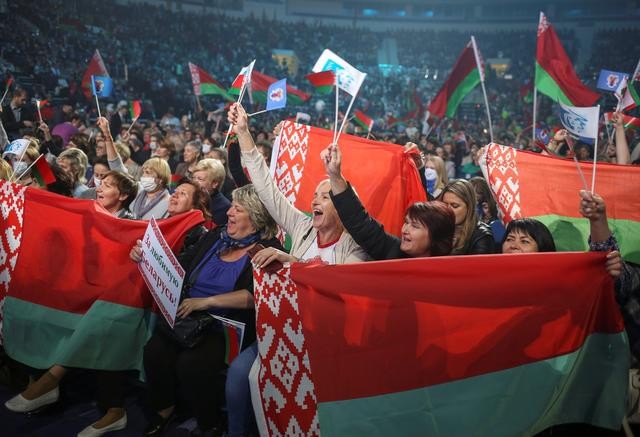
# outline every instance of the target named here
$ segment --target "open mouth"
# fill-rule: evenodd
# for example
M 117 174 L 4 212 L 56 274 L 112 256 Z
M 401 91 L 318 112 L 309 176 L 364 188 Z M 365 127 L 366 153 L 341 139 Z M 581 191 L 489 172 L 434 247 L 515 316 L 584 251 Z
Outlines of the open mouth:
M 312 212 L 314 217 L 321 216 L 323 215 L 323 212 L 321 210 L 317 209 L 313 209 Z

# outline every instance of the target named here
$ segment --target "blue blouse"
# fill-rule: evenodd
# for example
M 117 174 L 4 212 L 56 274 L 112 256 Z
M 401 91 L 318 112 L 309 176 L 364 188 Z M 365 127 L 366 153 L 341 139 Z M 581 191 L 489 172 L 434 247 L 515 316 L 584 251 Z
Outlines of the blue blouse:
M 194 270 L 195 275 L 200 268 L 199 274 L 189 290 L 189 297 L 194 298 L 205 298 L 230 292 L 235 290 L 235 285 L 246 264 L 248 257 L 246 254 L 236 261 L 228 262 L 222 260 L 216 255 L 211 253 L 216 250 L 217 244 L 214 245 L 205 256 L 200 264 Z M 223 316 L 229 313 L 231 309 L 213 308 L 208 312 Z M 204 264 L 200 270 L 202 262 Z

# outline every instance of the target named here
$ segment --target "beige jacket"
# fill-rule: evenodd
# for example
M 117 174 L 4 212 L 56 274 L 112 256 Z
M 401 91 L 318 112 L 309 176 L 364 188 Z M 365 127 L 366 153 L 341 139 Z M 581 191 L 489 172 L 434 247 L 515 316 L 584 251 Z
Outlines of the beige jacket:
M 274 219 L 292 239 L 290 254 L 299 259 L 305 254 L 317 237 L 317 232 L 312 226 L 312 219 L 308 216 L 294 207 L 291 203 L 280 191 L 275 184 L 264 159 L 254 147 L 250 152 L 242 151 L 242 163 L 247 169 L 253 184 L 261 200 L 270 214 Z M 336 264 L 341 264 L 368 261 L 369 257 L 356 243 L 347 232 L 343 232 L 337 244 L 335 251 Z

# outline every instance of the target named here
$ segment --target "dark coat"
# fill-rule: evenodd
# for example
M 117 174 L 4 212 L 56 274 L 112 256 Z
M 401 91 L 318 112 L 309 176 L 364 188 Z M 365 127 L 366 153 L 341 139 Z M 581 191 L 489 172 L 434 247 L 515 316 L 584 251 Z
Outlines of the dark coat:
M 490 226 L 484 223 L 479 221 L 476 226 L 470 238 L 462 249 L 456 250 L 455 248 L 451 255 L 461 255 L 484 254 L 491 254 L 495 253 L 495 241 Z
M 382 260 L 404 258 L 409 256 L 400 250 L 400 238 L 385 232 L 382 224 L 381 224 L 369 215 L 349 184 L 347 190 L 337 195 L 330 193 L 331 198 L 344 227 L 354 240 L 369 256 L 375 260 Z

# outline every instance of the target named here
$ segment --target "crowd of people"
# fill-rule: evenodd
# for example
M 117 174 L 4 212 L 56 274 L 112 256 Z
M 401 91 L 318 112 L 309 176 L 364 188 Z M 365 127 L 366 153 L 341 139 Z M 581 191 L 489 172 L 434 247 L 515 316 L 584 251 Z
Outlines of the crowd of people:
M 483 109 L 473 105 L 454 119 L 446 119 L 428 135 L 420 133 L 425 102 L 434 95 L 469 36 L 454 31 L 390 32 L 383 36 L 397 39 L 401 69 L 386 73 L 377 68 L 376 49 L 382 44 L 383 34 L 308 23 L 273 26 L 268 18 L 231 18 L 219 15 L 170 12 L 158 6 L 90 1 L 79 11 L 77 2 L 39 0 L 10 11 L 15 23 L 0 19 L 3 41 L 0 74 L 32 79 L 34 83 L 14 83 L 0 118 L 0 151 L 21 140 L 22 153 L 7 153 L 0 162 L 0 178 L 64 196 L 94 200 L 99 209 L 119 219 L 143 220 L 173 217 L 196 209 L 207 221 L 189 232 L 178 260 L 186 272 L 184 294 L 177 317 L 185 320 L 203 313 L 236 318 L 248 324 L 241 354 L 230 364 L 223 381 L 225 342 L 220 326 L 212 323 L 194 343 L 178 338 L 168 325 L 160 323 L 143 351 L 151 416 L 144 434 L 159 436 L 176 416 L 178 404 L 186 400 L 187 410 L 196 418 L 199 431 L 237 436 L 254 433 L 248 375 L 256 354 L 252 267 L 278 270 L 285 263 L 317 261 L 338 264 L 403 258 L 556 251 L 553 236 L 543 223 L 526 217 L 501 226 L 497 205 L 480 169 L 479 154 L 489 140 Z M 225 112 L 215 98 L 193 100 L 187 63 L 191 61 L 214 73 L 224 83 L 230 83 L 240 67 L 254 57 L 260 69 L 275 77 L 288 76 L 292 84 L 302 85 L 304 76 L 324 47 L 329 47 L 369 74 L 357 105 L 375 118 L 374 138 L 403 146 L 414 159 L 428 201 L 414 203 L 406 209 L 401 235 L 391 235 L 368 213 L 342 172 L 340 144 L 329 144 L 320 156 L 328 177 L 317 184 L 308 215 L 295 208 L 278 189 L 269 172 L 272 147 L 286 113 L 272 113 L 258 119 L 248 117 L 243 105 L 235 103 Z M 515 32 L 476 34 L 486 57 L 509 58 L 515 78 L 509 81 L 489 74 L 488 89 L 497 142 L 522 149 L 564 155 L 569 151 L 565 129 L 553 129 L 544 152 L 532 138 L 531 109 L 521 89 L 533 74 L 534 34 Z M 616 281 L 616 292 L 635 354 L 639 352 L 636 319 L 640 268 L 621 259 L 616 239 L 607 225 L 605 198 L 583 191 L 576 195 L 576 208 L 591 224 L 590 250 L 609 252 L 603 267 Z M 126 427 L 122 371 L 98 372 L 98 404 L 105 416 L 79 433 L 83 436 L 95 436 Z M 29 412 L 58 401 L 60 383 L 68 369 L 56 362 L 5 405 L 14 412 Z M 93 100 L 87 100 L 79 85 L 89 55 L 99 46 L 116 84 L 115 96 L 99 117 Z M 625 130 L 620 113 L 615 114 L 613 131 L 601 130 L 603 145 L 600 159 L 621 164 L 637 163 L 640 153 L 636 133 Z M 297 73 L 273 62 L 271 48 L 294 47 L 301 66 Z M 312 113 L 312 124 L 332 128 L 332 109 L 318 110 L 318 96 L 296 110 Z M 37 159 L 46 159 L 56 180 L 41 187 L 31 170 Z M 145 99 L 144 121 L 133 122 L 128 110 L 128 100 Z M 556 125 L 549 102 L 541 101 L 539 117 L 550 126 Z M 596 53 L 607 52 L 613 44 L 596 44 L 589 74 L 599 71 Z M 18 21 L 34 38 L 26 38 L 7 29 Z M 292 239 L 287 250 L 276 237 L 277 225 Z M 33 95 L 52 104 L 38 111 L 29 101 Z M 131 242 L 131 261 L 140 262 L 140 242 Z M 135 23 L 143 14 L 152 24 L 141 33 Z M 425 80 L 425 66 L 439 72 L 440 80 Z M 580 159 L 592 159 L 590 148 L 574 149 Z M 619 41 L 626 33 L 604 32 L 609 41 Z M 235 136 L 222 148 L 229 125 Z M 613 55 L 601 61 L 614 63 L 621 57 Z M 366 135 L 347 123 L 349 132 Z M 568 51 L 574 54 L 578 45 L 567 44 Z M 233 35 L 234 44 L 221 43 Z M 561 33 L 571 43 L 572 33 Z M 407 112 L 412 116 L 397 123 Z

